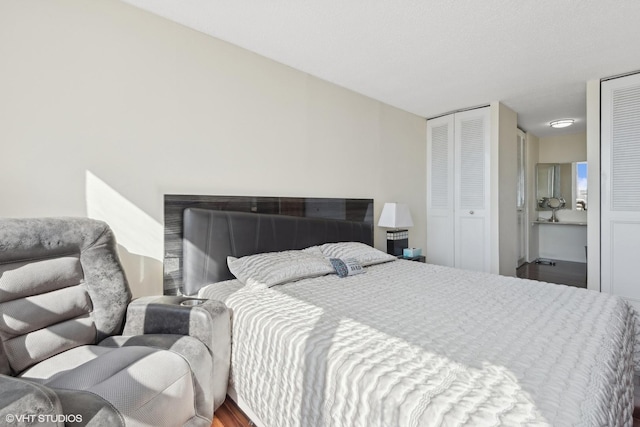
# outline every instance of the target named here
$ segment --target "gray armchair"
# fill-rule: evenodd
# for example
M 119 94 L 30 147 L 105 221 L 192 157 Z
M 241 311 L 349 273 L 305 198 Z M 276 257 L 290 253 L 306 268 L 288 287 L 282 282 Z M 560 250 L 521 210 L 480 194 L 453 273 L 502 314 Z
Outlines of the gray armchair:
M 81 425 L 211 426 L 214 410 L 225 400 L 231 346 L 229 310 L 221 302 L 180 297 L 152 297 L 139 299 L 130 304 L 131 294 L 116 251 L 114 236 L 106 223 L 84 218 L 49 218 L 45 219 L 0 219 L 0 424 L 17 425 Z

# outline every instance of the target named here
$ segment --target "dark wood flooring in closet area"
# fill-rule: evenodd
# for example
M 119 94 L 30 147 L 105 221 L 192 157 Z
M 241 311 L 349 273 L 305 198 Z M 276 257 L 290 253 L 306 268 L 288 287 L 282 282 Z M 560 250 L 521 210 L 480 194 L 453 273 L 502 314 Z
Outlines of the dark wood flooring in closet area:
M 517 269 L 517 277 L 559 284 L 563 284 L 583 288 L 587 288 L 587 264 L 583 263 L 566 261 L 552 260 L 556 265 L 529 263 L 525 264 Z

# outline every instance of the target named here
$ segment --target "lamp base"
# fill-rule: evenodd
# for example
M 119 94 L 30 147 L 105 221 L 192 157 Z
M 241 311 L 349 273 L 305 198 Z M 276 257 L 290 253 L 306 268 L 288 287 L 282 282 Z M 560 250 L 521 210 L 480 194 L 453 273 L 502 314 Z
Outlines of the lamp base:
M 408 230 L 387 230 L 387 253 L 396 256 L 403 256 L 403 248 L 408 248 Z

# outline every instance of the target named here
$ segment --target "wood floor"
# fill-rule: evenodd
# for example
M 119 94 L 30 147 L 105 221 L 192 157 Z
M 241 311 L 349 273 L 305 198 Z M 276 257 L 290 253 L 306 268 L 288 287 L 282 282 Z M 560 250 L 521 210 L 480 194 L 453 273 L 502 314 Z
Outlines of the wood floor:
M 587 288 L 587 264 L 583 263 L 554 260 L 555 265 L 529 263 L 525 264 L 517 269 L 517 276 L 521 278 L 525 278 L 559 284 L 563 284 L 583 288 Z
M 244 413 L 240 410 L 232 399 L 228 395 L 225 401 L 216 411 L 214 415 L 214 419 L 211 427 L 250 427 L 254 425 Z

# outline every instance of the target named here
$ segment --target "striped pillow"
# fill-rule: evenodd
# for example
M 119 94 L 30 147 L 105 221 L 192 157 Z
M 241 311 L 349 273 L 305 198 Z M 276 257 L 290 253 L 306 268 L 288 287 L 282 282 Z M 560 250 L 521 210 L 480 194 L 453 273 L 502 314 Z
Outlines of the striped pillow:
M 363 243 L 357 242 L 341 242 L 337 243 L 329 243 L 319 246 L 324 256 L 328 258 L 336 258 L 343 259 L 352 258 L 358 261 L 363 266 L 367 266 L 397 260 L 395 256 L 383 252 Z
M 318 247 L 312 247 L 302 250 L 294 250 L 257 254 L 240 258 L 228 257 L 227 262 L 230 271 L 236 278 L 246 285 L 251 286 L 265 286 L 269 287 L 306 278 L 311 278 L 333 273 L 334 269 L 329 261 L 324 258 Z

